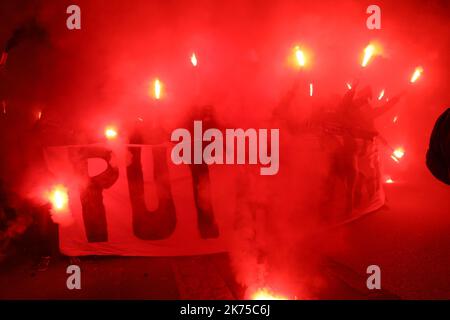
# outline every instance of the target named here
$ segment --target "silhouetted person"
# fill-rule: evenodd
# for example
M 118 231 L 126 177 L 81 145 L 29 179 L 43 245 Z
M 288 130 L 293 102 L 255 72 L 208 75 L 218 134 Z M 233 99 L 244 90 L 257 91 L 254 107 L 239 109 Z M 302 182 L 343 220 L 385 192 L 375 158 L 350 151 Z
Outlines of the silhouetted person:
M 0 119 L 0 149 L 1 153 L 0 170 L 0 178 L 3 184 L 2 196 L 7 198 L 1 200 L 3 209 L 10 217 L 7 229 L 4 234 L 6 240 L 15 238 L 23 233 L 27 243 L 22 243 L 24 249 L 35 248 L 33 253 L 42 258 L 37 264 L 39 270 L 46 270 L 57 241 L 53 238 L 55 226 L 51 220 L 48 206 L 41 207 L 27 199 L 28 192 L 42 175 L 46 174 L 46 166 L 43 156 L 43 149 L 38 137 L 40 131 L 36 123 L 40 121 L 32 105 L 47 105 L 49 93 L 46 76 L 53 62 L 49 55 L 53 49 L 47 32 L 36 18 L 30 18 L 16 28 L 4 45 L 0 60 L 1 69 L 0 88 L 0 98 L 2 109 L 2 115 Z M 26 217 L 32 217 L 31 223 Z M 29 230 L 24 234 L 25 230 L 29 225 Z
M 215 238 L 219 237 L 219 230 L 216 221 L 212 205 L 211 184 L 209 170 L 209 165 L 203 162 L 200 164 L 194 164 L 194 155 L 192 152 L 192 157 L 190 167 L 192 178 L 194 194 L 194 198 L 197 211 L 198 223 L 198 227 L 200 234 L 203 239 Z M 214 112 L 213 106 L 209 105 L 198 107 L 194 107 L 192 114 L 189 118 L 188 128 L 190 128 L 191 134 L 194 137 L 193 127 L 194 121 L 202 121 L 203 130 L 206 130 L 210 128 L 217 128 L 217 121 Z M 191 150 L 195 150 L 193 144 Z
M 433 175 L 435 177 L 446 184 L 450 185 L 450 108 L 448 108 L 437 120 L 430 137 L 429 148 L 426 155 L 426 164 L 428 168 Z
M 379 134 L 375 126 L 375 119 L 392 109 L 398 103 L 400 96 L 393 98 L 381 106 L 373 107 L 370 103 L 372 96 L 372 91 L 370 87 L 364 88 L 357 93 L 356 90 L 357 85 L 354 85 L 343 97 L 330 121 L 324 125 L 328 127 L 331 122 L 337 129 L 330 133 L 335 135 L 334 139 L 337 142 L 331 152 L 329 162 L 330 160 L 329 176 L 325 184 L 325 188 L 326 198 L 324 202 L 325 208 L 333 202 L 333 194 L 337 184 L 340 180 L 345 186 L 344 207 L 345 214 L 349 214 L 361 203 L 364 192 L 369 196 L 374 194 L 378 189 L 380 175 L 377 160 L 366 156 L 372 154 L 368 148 L 375 145 L 375 139 Z

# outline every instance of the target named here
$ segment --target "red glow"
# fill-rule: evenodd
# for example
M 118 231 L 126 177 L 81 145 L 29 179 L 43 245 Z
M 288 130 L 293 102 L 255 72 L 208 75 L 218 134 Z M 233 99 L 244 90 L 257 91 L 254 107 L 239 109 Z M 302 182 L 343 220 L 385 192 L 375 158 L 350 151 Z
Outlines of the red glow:
M 254 300 L 288 300 L 288 297 L 282 295 L 276 294 L 272 292 L 266 288 L 261 288 L 263 289 L 258 289 L 256 292 L 251 295 L 251 299 Z
M 12 277 L 23 280 L 0 292 L 11 290 L 11 296 L 66 299 L 70 297 L 172 299 L 213 299 L 231 296 L 250 299 L 384 298 L 385 290 L 365 290 L 364 274 L 371 263 L 382 267 L 382 286 L 398 298 L 450 298 L 450 224 L 448 190 L 427 169 L 427 150 L 435 121 L 449 106 L 449 1 L 433 1 L 431 5 L 418 1 L 235 1 L 218 0 L 212 1 L 147 1 L 131 2 L 81 1 L 81 30 L 66 30 L 65 19 L 73 26 L 78 14 L 67 14 L 64 3 L 3 1 L 2 44 L 0 51 L 0 167 L 1 197 L 8 196 L 4 202 L 18 208 L 43 204 L 58 221 L 73 218 L 73 228 L 61 228 L 61 250 L 66 254 L 118 255 L 117 262 L 87 258 L 93 273 L 82 279 L 83 291 L 66 290 L 60 261 L 49 273 L 28 281 L 14 267 Z M 379 18 L 368 10 L 371 3 L 380 6 L 382 30 L 368 29 Z M 354 290 L 343 280 L 362 280 Z M 0 230 L 0 259 L 3 264 L 3 234 Z M 262 167 L 266 173 L 279 168 L 273 176 L 262 175 Z M 118 263 L 132 273 L 123 275 Z M 166 256 L 162 262 L 150 256 Z M 146 285 L 155 278 L 153 289 Z M 194 284 L 196 290 L 184 290 Z
M 6 52 L 2 52 L 2 54 L 0 60 L 0 66 L 6 64 L 7 59 L 8 55 L 8 53 Z

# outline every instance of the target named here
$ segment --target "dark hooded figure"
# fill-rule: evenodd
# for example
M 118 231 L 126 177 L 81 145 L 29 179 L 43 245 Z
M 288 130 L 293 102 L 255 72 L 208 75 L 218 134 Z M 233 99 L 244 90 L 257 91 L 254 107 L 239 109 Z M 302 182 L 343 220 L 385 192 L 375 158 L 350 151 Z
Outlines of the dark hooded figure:
M 426 164 L 428 168 L 433 175 L 435 177 L 446 184 L 450 185 L 450 108 L 448 108 L 437 120 L 431 134 L 429 146 L 426 156 Z
M 23 256 L 38 256 L 39 260 L 36 265 L 37 269 L 43 271 L 47 269 L 50 257 L 56 250 L 56 227 L 51 221 L 47 205 L 41 207 L 27 197 L 34 184 L 48 174 L 43 155 L 40 128 L 43 120 L 35 108 L 39 105 L 39 110 L 47 105 L 48 98 L 52 93 L 46 81 L 48 72 L 53 64 L 50 55 L 53 50 L 50 39 L 44 26 L 39 23 L 35 17 L 26 20 L 14 30 L 4 45 L 0 61 L 0 104 L 2 108 L 0 118 L 0 208 L 3 218 L 3 227 L 0 231 L 0 250 L 9 248 L 8 244 L 15 240 L 19 241 L 18 247 L 24 248 Z

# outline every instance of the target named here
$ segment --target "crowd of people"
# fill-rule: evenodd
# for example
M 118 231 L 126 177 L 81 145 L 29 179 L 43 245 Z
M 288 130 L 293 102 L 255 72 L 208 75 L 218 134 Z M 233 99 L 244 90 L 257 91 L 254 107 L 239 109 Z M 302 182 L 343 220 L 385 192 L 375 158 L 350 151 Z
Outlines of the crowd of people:
M 298 82 L 294 87 L 273 111 L 273 123 L 277 123 L 296 134 L 307 131 L 315 131 L 322 147 L 328 154 L 328 174 L 324 182 L 321 212 L 325 215 L 331 211 L 336 202 L 336 191 L 341 185 L 345 186 L 343 194 L 343 215 L 349 215 L 359 206 L 364 196 L 376 194 L 380 187 L 380 170 L 377 149 L 378 142 L 384 143 L 375 124 L 376 119 L 396 106 L 402 96 L 394 97 L 382 105 L 374 106 L 372 102 L 372 91 L 370 87 L 359 89 L 358 83 L 354 83 L 342 98 L 317 108 L 303 124 L 286 114 L 298 89 Z M 34 97 L 23 94 L 14 102 L 22 105 L 17 108 L 21 113 L 7 112 L 6 89 L 2 87 L 0 99 L 2 109 L 0 113 L 0 261 L 11 254 L 11 250 L 18 250 L 39 257 L 38 269 L 45 270 L 49 262 L 49 257 L 57 252 L 57 226 L 51 221 L 48 204 L 38 204 L 27 199 L 25 189 L 34 183 L 33 175 L 48 174 L 43 154 L 44 146 L 39 137 L 49 131 L 49 124 L 44 117 L 32 117 L 28 114 L 35 111 L 27 106 Z M 436 177 L 450 185 L 450 108 L 438 120 L 431 136 L 430 146 L 427 156 L 427 165 Z M 210 197 L 209 190 L 200 186 L 208 184 L 208 169 L 206 164 L 191 166 L 200 230 L 207 237 L 217 237 L 218 231 L 209 201 L 199 201 L 204 197 Z M 7 60 L 7 52 L 25 37 L 41 43 L 45 37 L 45 32 L 33 22 L 24 28 L 19 29 L 8 42 L 0 63 L 1 73 Z M 186 123 L 192 124 L 193 120 L 202 120 L 205 126 L 218 127 L 212 106 L 205 106 L 193 111 Z M 33 86 L 26 84 L 21 89 Z

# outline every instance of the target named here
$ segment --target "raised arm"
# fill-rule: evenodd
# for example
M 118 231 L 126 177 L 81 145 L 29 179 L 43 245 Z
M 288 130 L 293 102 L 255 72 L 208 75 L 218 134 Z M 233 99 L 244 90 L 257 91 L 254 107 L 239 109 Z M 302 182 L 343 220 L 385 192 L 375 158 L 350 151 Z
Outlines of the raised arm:
M 374 119 L 382 115 L 391 110 L 397 105 L 400 100 L 402 96 L 402 94 L 395 97 L 394 97 L 388 101 L 383 105 L 377 108 L 373 109 L 372 114 Z

